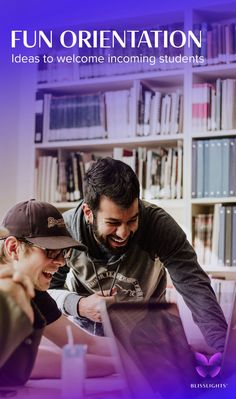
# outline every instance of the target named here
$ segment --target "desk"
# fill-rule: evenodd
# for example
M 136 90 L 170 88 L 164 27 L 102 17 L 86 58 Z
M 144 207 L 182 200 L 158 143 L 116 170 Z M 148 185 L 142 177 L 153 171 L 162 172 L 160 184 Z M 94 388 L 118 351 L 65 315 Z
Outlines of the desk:
M 99 378 L 90 378 L 85 380 L 85 399 L 118 399 L 122 397 L 121 391 L 126 387 L 124 381 L 120 375 L 116 375 L 107 377 Z M 9 390 L 17 390 L 16 395 L 12 396 L 12 398 L 19 399 L 58 399 L 62 398 L 62 380 L 29 380 L 27 384 L 23 387 L 15 388 L 10 387 Z

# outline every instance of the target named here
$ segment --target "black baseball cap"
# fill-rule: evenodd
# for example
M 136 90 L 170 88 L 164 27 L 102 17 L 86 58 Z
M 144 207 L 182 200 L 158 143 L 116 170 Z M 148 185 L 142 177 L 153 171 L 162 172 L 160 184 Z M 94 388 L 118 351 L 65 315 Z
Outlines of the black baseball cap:
M 88 247 L 73 239 L 66 228 L 62 215 L 54 206 L 48 203 L 34 200 L 36 199 L 31 199 L 31 200 L 19 203 L 8 210 L 2 222 L 2 226 L 6 228 L 8 232 L 5 238 L 11 235 L 17 238 L 24 238 L 28 241 L 45 248 L 52 249 L 58 249 L 74 247 L 82 251 L 86 251 Z

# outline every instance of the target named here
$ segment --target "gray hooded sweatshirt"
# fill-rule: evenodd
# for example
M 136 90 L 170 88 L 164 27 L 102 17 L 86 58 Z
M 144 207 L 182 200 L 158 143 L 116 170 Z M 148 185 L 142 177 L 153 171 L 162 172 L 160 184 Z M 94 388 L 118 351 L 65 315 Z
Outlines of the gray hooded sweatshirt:
M 80 298 L 90 295 L 98 291 L 110 289 L 115 286 L 117 290 L 117 299 L 121 301 L 148 300 L 160 301 L 164 298 L 166 286 L 166 268 L 169 273 L 173 283 L 178 292 L 183 296 L 184 300 L 191 311 L 195 322 L 202 332 L 208 344 L 217 350 L 223 351 L 227 327 L 224 316 L 211 287 L 209 278 L 197 262 L 196 253 L 188 241 L 184 232 L 169 214 L 159 207 L 140 200 L 140 207 L 139 226 L 126 253 L 120 256 L 115 256 L 105 251 L 94 238 L 91 226 L 86 224 L 82 209 L 82 200 L 76 209 L 65 212 L 64 217 L 66 226 L 73 238 L 80 241 L 87 246 L 88 252 L 73 251 L 73 255 L 69 262 L 56 273 L 52 281 L 50 293 L 57 302 L 60 309 L 67 315 L 78 316 L 77 305 Z M 70 291 L 66 284 L 66 277 L 70 270 Z

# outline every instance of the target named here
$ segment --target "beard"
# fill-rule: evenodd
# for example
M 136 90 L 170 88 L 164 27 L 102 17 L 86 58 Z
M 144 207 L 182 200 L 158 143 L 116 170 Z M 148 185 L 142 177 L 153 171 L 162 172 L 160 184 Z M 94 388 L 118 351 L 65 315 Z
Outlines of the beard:
M 132 243 L 134 234 L 135 233 L 131 232 L 127 242 L 124 246 L 119 247 L 115 248 L 110 245 L 109 238 L 116 237 L 114 234 L 108 235 L 104 238 L 99 232 L 96 218 L 94 218 L 93 224 L 90 224 L 91 229 L 95 238 L 95 239 L 104 250 L 114 255 L 121 255 L 127 252 L 129 249 Z

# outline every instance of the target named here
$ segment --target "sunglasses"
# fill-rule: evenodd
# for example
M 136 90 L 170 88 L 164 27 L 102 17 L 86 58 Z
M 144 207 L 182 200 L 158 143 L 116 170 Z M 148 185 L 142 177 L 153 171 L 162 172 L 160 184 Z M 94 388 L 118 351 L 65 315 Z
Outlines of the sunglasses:
M 62 257 L 65 259 L 63 260 L 69 260 L 72 254 L 74 247 L 73 248 L 55 249 L 48 249 L 40 246 L 28 241 L 25 239 L 17 239 L 20 241 L 26 243 L 31 246 L 38 248 L 44 251 L 45 255 L 50 259 L 56 260 Z

